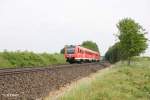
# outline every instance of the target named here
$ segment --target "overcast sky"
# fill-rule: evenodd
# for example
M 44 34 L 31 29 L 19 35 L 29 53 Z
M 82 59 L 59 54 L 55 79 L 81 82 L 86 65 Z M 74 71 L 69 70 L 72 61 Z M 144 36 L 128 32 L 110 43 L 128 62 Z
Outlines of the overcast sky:
M 5 49 L 10 50 L 27 50 L 37 52 L 47 52 L 51 53 L 55 52 L 59 52 L 61 48 L 68 44 L 80 44 L 86 40 L 91 40 L 97 43 L 99 47 L 101 53 L 104 54 L 108 48 L 116 42 L 116 38 L 113 34 L 117 33 L 116 25 L 121 18 L 130 17 L 143 26 L 148 32 L 147 36 L 150 40 L 150 0 L 0 0 L 0 51 Z M 145 55 L 150 55 L 150 46 Z

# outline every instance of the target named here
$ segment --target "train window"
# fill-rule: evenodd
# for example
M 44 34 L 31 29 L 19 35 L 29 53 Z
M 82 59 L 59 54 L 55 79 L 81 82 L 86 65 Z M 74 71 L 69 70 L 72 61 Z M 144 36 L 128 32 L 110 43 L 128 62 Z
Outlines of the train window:
M 68 47 L 66 48 L 67 54 L 73 54 L 75 51 L 75 47 Z

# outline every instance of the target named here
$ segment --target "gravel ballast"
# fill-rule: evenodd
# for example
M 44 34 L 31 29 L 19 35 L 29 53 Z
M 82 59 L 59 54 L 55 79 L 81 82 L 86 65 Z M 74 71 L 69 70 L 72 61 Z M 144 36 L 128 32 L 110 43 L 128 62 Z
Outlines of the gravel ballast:
M 76 65 L 72 65 L 67 67 L 57 67 L 41 71 L 37 71 L 25 73 L 17 73 L 5 75 L 0 75 L 0 100 L 33 100 L 47 96 L 51 91 L 57 90 L 61 87 L 75 80 L 79 79 L 99 70 L 105 67 L 109 67 L 109 63 L 103 63 L 103 65 L 101 64 L 85 64 L 87 65 L 82 64 L 77 66 Z

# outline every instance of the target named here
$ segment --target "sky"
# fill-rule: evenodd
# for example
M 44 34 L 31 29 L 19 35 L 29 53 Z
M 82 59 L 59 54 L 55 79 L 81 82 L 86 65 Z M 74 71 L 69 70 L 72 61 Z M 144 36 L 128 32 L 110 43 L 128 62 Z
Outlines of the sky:
M 25 50 L 37 52 L 46 52 L 50 53 L 59 52 L 61 48 L 65 45 L 73 44 L 74 45 L 80 45 L 83 41 L 90 40 L 96 42 L 99 47 L 101 54 L 104 55 L 108 48 L 114 44 L 117 40 L 114 34 L 118 33 L 116 25 L 120 20 L 124 18 L 129 17 L 133 19 L 145 28 L 148 33 L 146 37 L 150 39 L 150 0 L 0 0 L 0 52 L 6 49 L 9 51 L 21 50 Z M 150 56 L 150 44 L 149 47 L 144 55 Z

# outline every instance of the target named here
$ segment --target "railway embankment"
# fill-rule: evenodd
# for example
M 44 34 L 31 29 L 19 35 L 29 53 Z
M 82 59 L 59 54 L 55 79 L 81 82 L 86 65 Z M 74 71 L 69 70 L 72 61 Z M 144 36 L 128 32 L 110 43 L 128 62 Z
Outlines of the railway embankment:
M 110 65 L 108 62 L 104 62 L 102 63 L 93 63 L 79 64 L 65 65 L 61 65 L 53 67 L 47 68 L 36 68 L 38 69 L 33 68 L 19 69 L 14 69 L 0 70 L 0 99 L 3 100 L 7 100 L 11 99 L 16 100 L 33 100 L 38 98 L 42 98 L 46 96 L 52 91 L 59 90 L 59 88 L 60 88 L 73 81 L 89 75 L 90 74 L 104 68 L 108 67 Z

